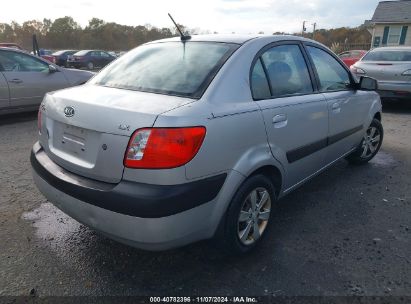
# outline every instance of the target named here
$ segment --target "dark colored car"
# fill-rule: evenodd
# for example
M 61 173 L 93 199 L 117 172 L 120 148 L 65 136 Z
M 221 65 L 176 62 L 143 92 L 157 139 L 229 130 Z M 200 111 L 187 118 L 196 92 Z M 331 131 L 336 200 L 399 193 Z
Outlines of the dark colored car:
M 367 52 L 366 50 L 352 50 L 350 51 L 344 52 L 338 55 L 341 60 L 345 63 L 348 68 L 362 58 Z
M 53 53 L 52 55 L 54 58 L 54 63 L 60 66 L 66 67 L 67 65 L 67 61 L 68 57 L 79 51 L 75 50 L 61 50 Z
M 85 68 L 89 70 L 93 70 L 95 68 L 102 68 L 108 64 L 117 58 L 113 56 L 107 52 L 99 50 L 82 50 L 68 57 L 67 62 L 67 66 L 70 67 L 81 68 Z

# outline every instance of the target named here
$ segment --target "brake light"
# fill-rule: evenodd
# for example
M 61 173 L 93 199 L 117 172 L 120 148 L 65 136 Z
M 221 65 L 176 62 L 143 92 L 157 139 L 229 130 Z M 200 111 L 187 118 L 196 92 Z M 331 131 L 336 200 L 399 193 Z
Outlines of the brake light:
M 173 168 L 181 166 L 192 160 L 199 150 L 205 137 L 206 131 L 205 127 L 187 127 L 185 128 L 147 128 L 136 130 L 131 137 L 124 158 L 124 166 L 130 168 L 160 169 Z

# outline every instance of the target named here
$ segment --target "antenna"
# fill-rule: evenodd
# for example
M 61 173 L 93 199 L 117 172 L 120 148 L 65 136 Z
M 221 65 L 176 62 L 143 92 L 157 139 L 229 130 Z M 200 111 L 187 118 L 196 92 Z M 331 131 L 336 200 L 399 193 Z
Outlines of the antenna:
M 176 23 L 170 13 L 168 13 L 168 15 L 174 24 L 180 34 L 181 39 L 183 42 L 192 38 L 191 37 L 190 35 L 185 35 L 181 30 L 177 23 Z

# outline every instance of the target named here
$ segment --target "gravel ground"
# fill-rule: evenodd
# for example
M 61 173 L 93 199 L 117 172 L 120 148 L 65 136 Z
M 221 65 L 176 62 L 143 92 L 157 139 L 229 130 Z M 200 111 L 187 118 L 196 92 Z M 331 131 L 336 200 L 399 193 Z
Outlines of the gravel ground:
M 383 296 L 392 295 L 411 296 L 411 244 L 410 239 L 411 217 L 411 107 L 403 104 L 386 107 L 383 119 L 385 138 L 381 151 L 370 164 L 358 168 L 342 161 L 282 200 L 275 219 L 276 224 L 260 248 L 248 256 L 232 258 L 219 255 L 206 241 L 168 252 L 147 252 L 125 246 L 104 238 L 65 215 L 45 200 L 35 187 L 30 172 L 29 151 L 36 138 L 36 113 L 0 117 L 0 295 L 29 295 L 31 291 L 40 296 L 59 295 L 253 295 L 364 295 Z

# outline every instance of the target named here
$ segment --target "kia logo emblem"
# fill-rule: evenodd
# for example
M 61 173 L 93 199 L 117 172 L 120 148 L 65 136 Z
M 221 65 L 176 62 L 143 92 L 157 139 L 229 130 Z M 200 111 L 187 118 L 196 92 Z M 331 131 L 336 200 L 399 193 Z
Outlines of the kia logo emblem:
M 70 117 L 74 116 L 75 112 L 74 108 L 70 106 L 68 106 L 64 108 L 64 113 L 66 117 Z

